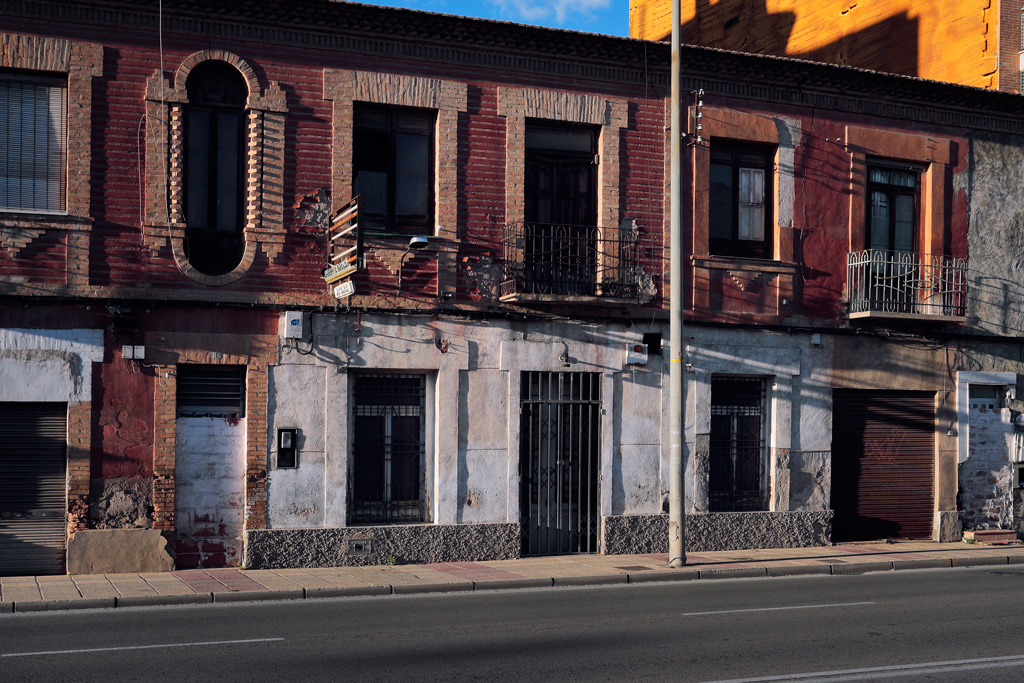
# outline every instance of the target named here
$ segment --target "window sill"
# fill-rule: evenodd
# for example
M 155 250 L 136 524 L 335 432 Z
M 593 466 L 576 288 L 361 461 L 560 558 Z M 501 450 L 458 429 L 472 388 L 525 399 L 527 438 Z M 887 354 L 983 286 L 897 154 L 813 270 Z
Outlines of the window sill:
M 693 255 L 692 260 L 693 267 L 721 270 L 744 271 L 763 273 L 796 274 L 798 268 L 798 264 L 768 259 L 762 259 L 743 257 L 712 255 Z

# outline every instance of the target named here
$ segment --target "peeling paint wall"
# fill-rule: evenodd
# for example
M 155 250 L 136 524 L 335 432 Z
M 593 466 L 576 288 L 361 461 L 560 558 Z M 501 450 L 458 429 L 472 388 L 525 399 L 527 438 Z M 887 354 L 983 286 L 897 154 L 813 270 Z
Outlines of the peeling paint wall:
M 969 439 L 968 458 L 959 466 L 960 505 L 963 527 L 973 529 L 1011 529 L 1013 519 L 1012 478 L 1012 468 L 1010 460 L 1010 440 L 1013 430 L 1010 420 L 1010 411 L 1002 407 L 999 400 L 991 400 L 972 398 L 969 402 Z
M 241 563 L 243 551 L 243 515 L 245 499 L 245 463 L 246 419 L 204 418 L 178 418 L 176 426 L 176 455 L 175 478 L 177 483 L 175 512 L 176 530 L 175 561 L 178 568 L 233 566 Z
M 758 376 L 767 379 L 766 404 L 765 449 L 763 454 L 768 511 L 776 512 L 829 510 L 831 491 L 832 386 L 833 338 L 824 334 L 820 347 L 813 345 L 809 334 L 691 328 L 687 349 L 688 366 L 684 377 L 685 385 L 686 468 L 685 477 L 687 512 L 692 513 L 708 512 L 708 478 L 711 420 L 710 409 L 712 377 L 720 375 Z M 668 464 L 666 459 L 661 465 L 666 472 Z M 663 443 L 668 443 L 668 435 L 663 433 Z

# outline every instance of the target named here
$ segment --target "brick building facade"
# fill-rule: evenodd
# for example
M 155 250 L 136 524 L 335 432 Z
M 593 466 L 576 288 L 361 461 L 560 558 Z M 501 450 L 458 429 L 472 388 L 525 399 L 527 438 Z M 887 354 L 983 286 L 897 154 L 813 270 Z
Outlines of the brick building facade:
M 259 567 L 495 558 L 562 552 L 657 552 L 666 546 L 667 406 L 667 138 L 668 52 L 661 44 L 334 2 L 174 2 L 158 12 L 115 1 L 37 3 L 1 0 L 0 83 L 9 102 L 7 135 L 32 112 L 18 139 L 57 142 L 26 165 L 8 145 L 0 223 L 0 431 L 18 442 L 0 460 L 32 502 L 0 487 L 0 502 L 20 525 L 0 521 L 1 571 L 22 573 L 238 565 Z M 997 193 L 1003 169 L 1021 154 L 1021 104 L 1009 95 L 821 65 L 687 48 L 683 53 L 691 138 L 686 154 L 687 531 L 690 548 L 789 546 L 865 536 L 955 537 L 958 532 L 959 395 L 975 384 L 1015 386 L 1006 339 L 1018 326 L 1012 259 L 993 245 L 1016 224 L 971 199 Z M 363 246 L 354 271 L 327 286 L 334 214 L 357 196 Z M 906 511 L 884 508 L 894 481 L 908 482 Z M 965 259 L 987 257 L 980 291 Z M 59 459 L 41 460 L 60 432 Z M 354 292 L 336 299 L 332 288 L 346 280 Z

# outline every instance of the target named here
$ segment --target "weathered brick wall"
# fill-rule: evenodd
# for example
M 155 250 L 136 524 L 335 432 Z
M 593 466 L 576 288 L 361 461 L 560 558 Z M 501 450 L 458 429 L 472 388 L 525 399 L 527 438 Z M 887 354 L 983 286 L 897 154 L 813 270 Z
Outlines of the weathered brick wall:
M 1012 528 L 1013 510 L 1012 472 L 1006 435 L 1010 429 L 1008 412 L 995 404 L 978 402 L 971 400 L 969 418 L 969 457 L 959 467 L 960 506 L 964 527 L 969 529 Z
M 351 161 L 343 152 L 351 137 L 350 99 L 438 108 L 436 140 L 437 238 L 434 250 L 407 258 L 401 292 L 397 291 L 398 260 L 408 240 L 378 240 L 371 250 L 370 270 L 358 278 L 357 306 L 435 309 L 443 293 L 445 306 L 471 309 L 494 306 L 500 274 L 500 231 L 508 217 L 505 207 L 507 125 L 499 110 L 498 91 L 511 85 L 554 97 L 613 103 L 612 110 L 598 112 L 608 131 L 602 137 L 602 219 L 621 217 L 628 197 L 631 217 L 644 216 L 642 228 L 659 245 L 661 194 L 647 191 L 653 173 L 661 174 L 661 97 L 630 84 L 592 79 L 583 84 L 571 73 L 551 79 L 525 66 L 518 72 L 494 68 L 482 54 L 463 52 L 460 62 L 441 64 L 412 56 L 371 62 L 381 72 L 368 71 L 365 58 L 348 52 L 287 50 L 238 26 L 231 44 L 177 35 L 166 39 L 161 62 L 154 34 L 80 24 L 25 24 L 54 34 L 53 43 L 73 56 L 100 42 L 107 47 L 103 61 L 89 58 L 96 87 L 68 90 L 75 111 L 91 109 L 92 161 L 73 164 L 70 186 L 89 192 L 92 224 L 47 247 L 47 235 L 32 236 L 32 258 L 0 259 L 0 290 L 20 294 L 22 275 L 50 284 L 50 293 L 74 292 L 102 296 L 161 298 L 172 292 L 176 300 L 273 303 L 288 305 L 334 305 L 320 274 L 325 258 L 321 222 L 309 222 L 303 208 L 315 197 L 337 206 L 346 190 Z M 205 58 L 224 59 L 240 68 L 250 86 L 250 151 L 247 175 L 247 247 L 242 266 L 235 273 L 211 278 L 192 271 L 182 250 L 180 115 L 188 69 Z M 350 105 L 339 107 L 331 73 L 353 75 L 345 93 Z M 504 107 L 515 117 L 548 115 L 526 101 L 523 107 Z M 646 99 L 644 123 L 634 127 L 628 113 Z M 627 160 L 633 144 L 645 148 L 642 167 Z M 62 252 L 71 241 L 77 260 L 64 262 Z M 444 44 L 424 36 L 418 40 L 425 50 Z M 643 257 L 660 267 L 660 253 L 647 249 Z M 89 170 L 102 175 L 82 183 Z M 5 28 L 18 32 L 18 21 Z M 438 83 L 436 98 L 429 92 Z

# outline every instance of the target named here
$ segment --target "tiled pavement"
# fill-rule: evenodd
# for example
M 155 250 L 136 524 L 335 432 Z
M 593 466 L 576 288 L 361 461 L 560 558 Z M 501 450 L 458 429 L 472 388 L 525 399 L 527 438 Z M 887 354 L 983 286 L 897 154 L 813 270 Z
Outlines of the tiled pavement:
M 825 547 L 690 553 L 685 568 L 667 569 L 665 554 L 627 555 L 579 555 L 527 558 L 502 561 L 458 562 L 415 565 L 257 570 L 217 569 L 176 571 L 168 573 L 75 575 L 71 576 L 0 577 L 0 614 L 47 610 L 255 600 L 376 595 L 558 586 L 804 574 L 844 574 L 921 568 L 1024 564 L 1024 545 L 988 546 L 959 543 L 906 542 L 891 544 L 850 544 Z

